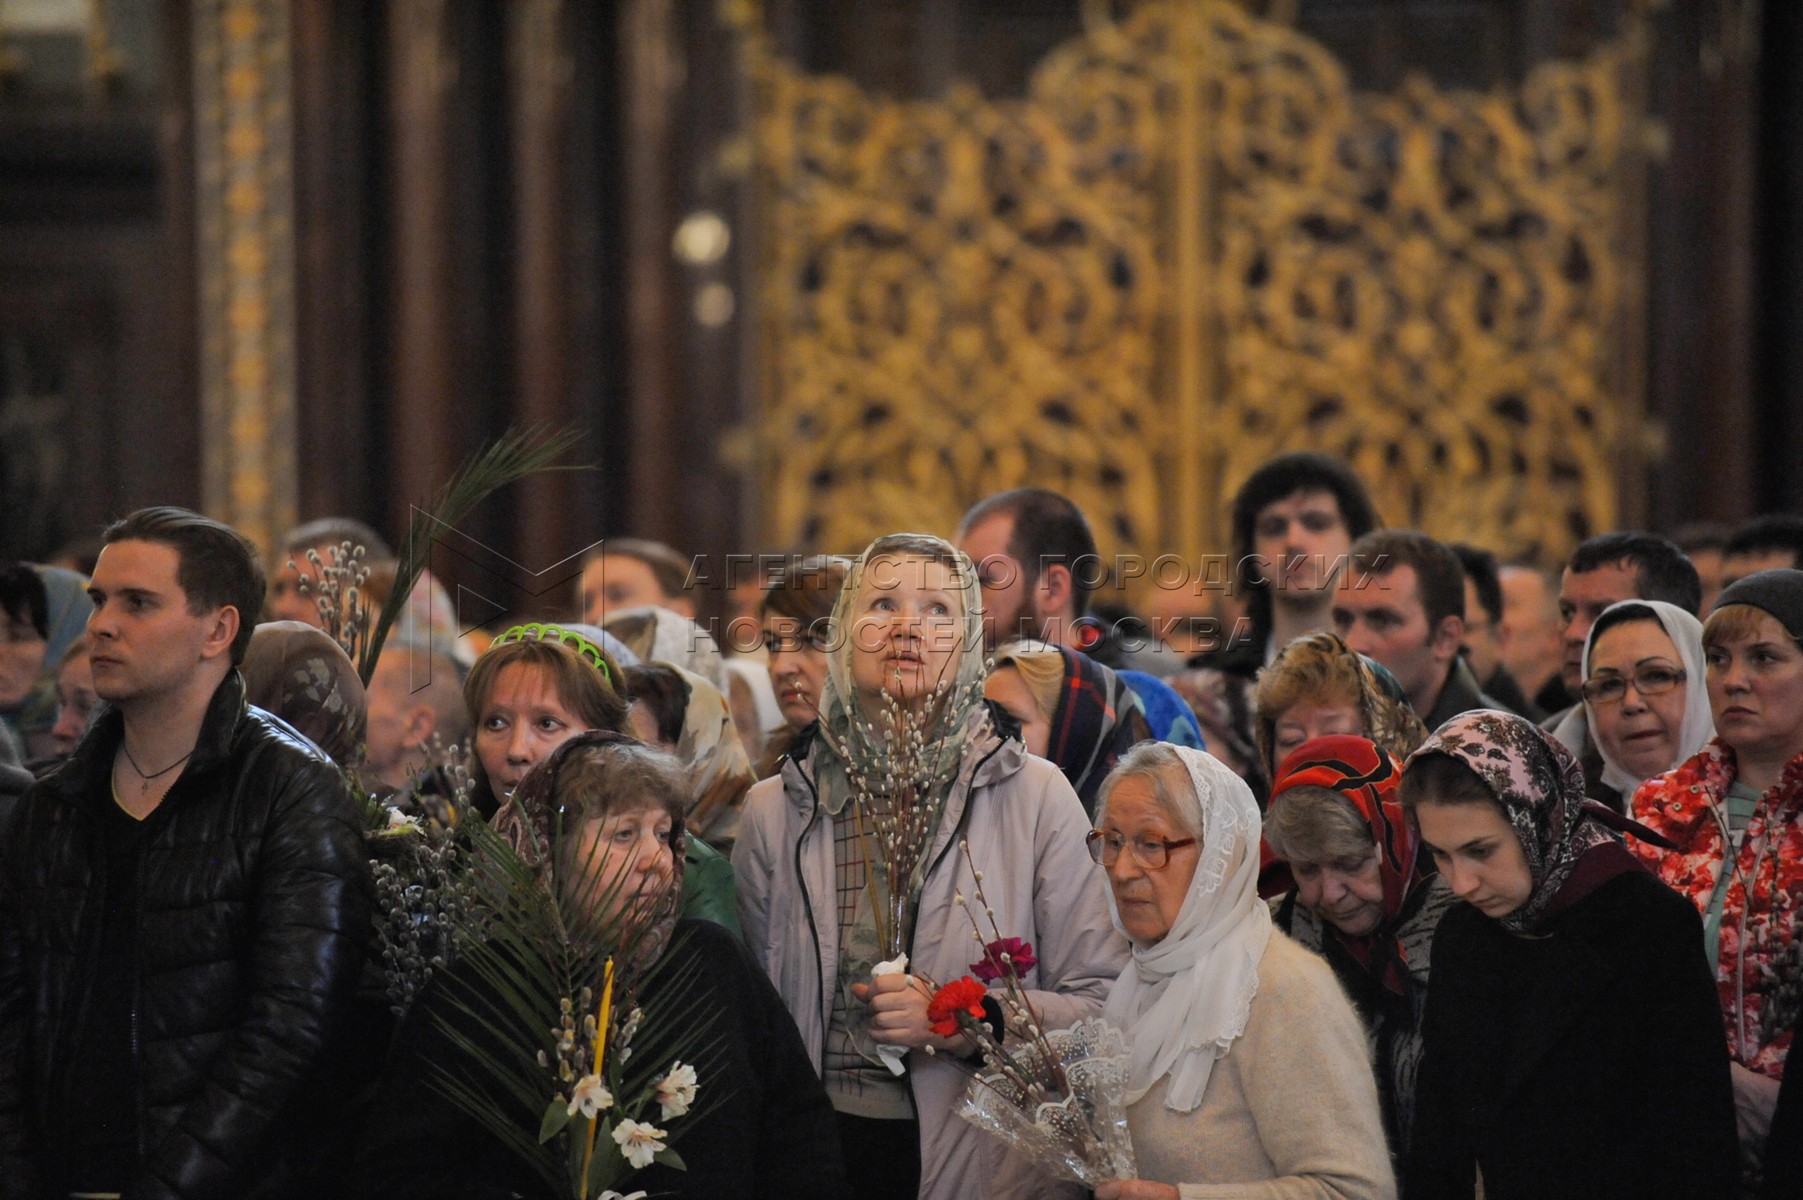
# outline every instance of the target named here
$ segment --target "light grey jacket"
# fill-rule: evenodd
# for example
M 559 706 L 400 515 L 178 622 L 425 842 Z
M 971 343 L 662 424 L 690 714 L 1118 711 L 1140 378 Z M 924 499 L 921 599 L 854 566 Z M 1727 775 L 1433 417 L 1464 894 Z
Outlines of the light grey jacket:
M 910 956 L 912 970 L 942 984 L 967 973 L 978 953 L 967 914 L 952 900 L 955 890 L 971 893 L 970 869 L 957 848 L 966 839 L 1002 935 L 1030 941 L 1039 961 L 1024 981 L 1046 1027 L 1054 1031 L 1100 1012 L 1109 988 L 1126 962 L 1129 946 L 1110 924 L 1104 871 L 1090 859 L 1083 840 L 1089 826 L 1078 798 L 1057 766 L 1027 753 L 1018 739 L 999 737 L 984 707 L 973 713 L 959 770 L 931 854 Z M 818 1071 L 821 1067 L 840 954 L 833 849 L 833 817 L 822 807 L 815 786 L 815 742 L 802 761 L 786 761 L 781 776 L 761 781 L 748 793 L 733 862 L 745 942 L 765 967 L 793 1016 Z M 1081 1195 L 1075 1185 L 1053 1183 L 1010 1154 L 1002 1142 L 954 1114 L 971 1076 L 952 1061 L 916 1051 L 908 1055 L 909 1076 L 920 1121 L 923 1200 L 1008 1199 Z

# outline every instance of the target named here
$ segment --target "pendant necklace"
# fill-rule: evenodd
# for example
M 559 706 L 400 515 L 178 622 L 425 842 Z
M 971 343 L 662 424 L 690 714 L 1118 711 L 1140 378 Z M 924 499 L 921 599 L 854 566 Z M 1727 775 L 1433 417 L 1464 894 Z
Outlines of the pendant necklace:
M 121 739 L 120 747 L 133 771 L 139 776 L 141 791 L 148 792 L 152 781 L 174 770 L 188 760 L 194 752 L 194 747 L 164 769 L 147 773 L 137 764 L 124 739 Z

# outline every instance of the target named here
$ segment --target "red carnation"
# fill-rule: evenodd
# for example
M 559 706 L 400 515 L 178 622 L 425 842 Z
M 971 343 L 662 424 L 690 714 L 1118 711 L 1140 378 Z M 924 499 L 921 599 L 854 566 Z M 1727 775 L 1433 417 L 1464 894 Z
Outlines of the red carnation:
M 984 947 L 985 953 L 983 961 L 969 965 L 974 975 L 986 982 L 993 982 L 1010 973 L 1019 978 L 1036 965 L 1037 961 L 1031 945 L 1021 939 L 1012 937 L 990 942 Z
M 929 1001 L 927 1015 L 933 1030 L 940 1037 L 948 1038 L 956 1036 L 960 1032 L 959 1013 L 967 1013 L 974 1018 L 980 1019 L 985 1015 L 982 1003 L 987 991 L 982 984 L 968 975 L 951 982 L 940 988 Z

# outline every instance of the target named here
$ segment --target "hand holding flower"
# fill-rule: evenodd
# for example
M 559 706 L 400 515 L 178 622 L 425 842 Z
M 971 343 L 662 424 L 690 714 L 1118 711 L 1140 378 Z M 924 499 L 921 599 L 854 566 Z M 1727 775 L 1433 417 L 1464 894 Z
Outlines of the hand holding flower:
M 853 997 L 870 1005 L 872 1015 L 870 1027 L 871 1037 L 878 1042 L 918 1049 L 925 1048 L 961 1055 L 969 1053 L 975 1044 L 967 1035 L 958 1032 L 948 1037 L 936 1032 L 928 1012 L 931 996 L 925 985 L 912 975 L 889 975 L 876 978 L 871 984 L 853 984 Z

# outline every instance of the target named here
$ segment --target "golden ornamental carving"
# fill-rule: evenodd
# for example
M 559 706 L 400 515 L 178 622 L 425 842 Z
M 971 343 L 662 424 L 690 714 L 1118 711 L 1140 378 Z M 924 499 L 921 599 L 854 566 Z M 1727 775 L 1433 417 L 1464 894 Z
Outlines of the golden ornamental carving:
M 298 471 L 295 455 L 296 391 L 290 80 L 290 6 L 287 0 L 208 0 L 194 6 L 196 187 L 200 281 L 203 504 L 208 512 L 235 525 L 266 549 L 295 521 Z
M 1033 482 L 1068 492 L 1091 514 L 1107 552 L 1224 550 L 1228 498 L 1247 474 L 1272 453 L 1307 448 L 1338 452 L 1358 466 L 1388 520 L 1521 553 L 1563 553 L 1578 536 L 1616 521 L 1624 460 L 1638 440 L 1640 249 L 1629 196 L 1649 134 L 1634 98 L 1645 63 L 1645 19 L 1634 7 L 1619 38 L 1580 61 L 1544 63 L 1516 86 L 1483 93 L 1444 90 L 1417 76 L 1392 95 L 1355 92 L 1331 54 L 1301 34 L 1222 0 L 1152 0 L 1119 22 L 1100 20 L 1038 65 L 1023 99 L 993 101 L 962 85 L 928 102 L 875 96 L 842 77 L 807 74 L 774 52 L 750 5 L 731 5 L 751 93 L 752 233 L 759 250 L 748 317 L 756 367 L 756 416 L 728 442 L 758 478 L 765 543 L 844 549 L 899 526 L 947 530 L 968 503 L 995 489 Z

